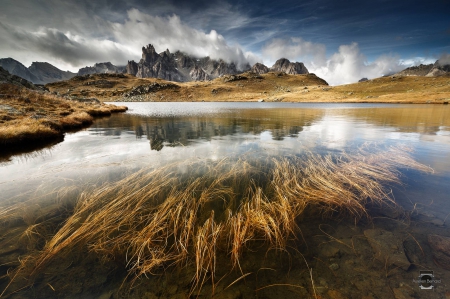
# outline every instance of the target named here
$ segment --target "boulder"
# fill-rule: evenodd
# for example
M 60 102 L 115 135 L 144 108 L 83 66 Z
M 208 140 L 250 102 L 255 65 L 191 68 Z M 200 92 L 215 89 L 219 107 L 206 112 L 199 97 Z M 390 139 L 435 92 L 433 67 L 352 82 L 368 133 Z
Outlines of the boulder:
M 450 237 L 448 237 L 437 235 L 428 235 L 428 243 L 432 249 L 433 259 L 435 264 L 447 270 L 450 270 Z
M 380 229 L 369 229 L 364 231 L 364 235 L 365 235 L 375 254 L 375 258 L 384 264 L 393 265 L 406 271 L 410 268 L 410 263 L 407 258 L 405 254 L 402 242 L 402 237 L 395 234 L 389 231 L 384 230 Z

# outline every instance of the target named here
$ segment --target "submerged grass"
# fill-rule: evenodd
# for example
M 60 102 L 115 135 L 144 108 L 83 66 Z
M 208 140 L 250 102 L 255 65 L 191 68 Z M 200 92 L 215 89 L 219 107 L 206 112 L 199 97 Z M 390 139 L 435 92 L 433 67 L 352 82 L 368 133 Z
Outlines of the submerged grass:
M 365 205 L 369 202 L 395 205 L 385 184 L 399 183 L 400 169 L 406 167 L 426 171 L 431 169 L 414 161 L 405 147 L 391 147 L 386 150 L 376 150 L 363 147 L 357 153 L 325 156 L 310 153 L 300 157 L 276 158 L 265 161 L 248 159 L 190 162 L 169 165 L 159 169 L 143 169 L 118 182 L 104 185 L 92 191 L 82 193 L 71 215 L 47 243 L 42 251 L 34 260 L 33 273 L 38 273 L 51 261 L 57 257 L 69 256 L 72 251 L 86 248 L 107 260 L 122 261 L 128 268 L 131 281 L 147 275 L 157 274 L 171 266 L 196 268 L 191 284 L 191 293 L 200 290 L 207 280 L 211 281 L 213 291 L 219 281 L 216 277 L 218 254 L 228 255 L 232 265 L 230 271 L 235 268 L 244 275 L 240 262 L 244 251 L 250 248 L 254 242 L 263 242 L 270 249 L 285 250 L 289 239 L 295 239 L 298 232 L 297 220 L 307 207 L 311 207 L 328 216 L 338 213 L 351 216 L 358 219 L 367 215 Z

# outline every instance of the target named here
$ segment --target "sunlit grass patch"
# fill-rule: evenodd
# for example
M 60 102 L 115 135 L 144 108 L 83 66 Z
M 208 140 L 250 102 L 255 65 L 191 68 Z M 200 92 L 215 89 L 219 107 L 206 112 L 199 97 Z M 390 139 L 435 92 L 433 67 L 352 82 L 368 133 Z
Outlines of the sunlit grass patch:
M 64 128 L 74 128 L 88 125 L 92 123 L 93 121 L 93 117 L 86 112 L 75 112 L 73 113 L 60 119 L 60 122 Z
M 54 129 L 48 126 L 43 120 L 39 120 L 27 118 L 24 119 L 13 121 L 5 125 L 0 125 L 0 144 L 4 146 L 11 144 L 15 144 L 20 143 L 37 141 L 44 140 L 61 136 L 61 133 Z

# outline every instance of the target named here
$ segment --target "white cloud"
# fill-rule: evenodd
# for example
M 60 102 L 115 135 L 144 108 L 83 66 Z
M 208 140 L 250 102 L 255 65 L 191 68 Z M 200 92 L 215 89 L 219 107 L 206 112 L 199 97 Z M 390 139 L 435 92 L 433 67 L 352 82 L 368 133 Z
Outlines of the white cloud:
M 128 18 L 123 24 L 119 23 L 112 24 L 114 34 L 117 41 L 139 51 L 145 45 L 149 43 L 154 44 L 157 53 L 169 48 L 172 52 L 179 50 L 197 57 L 209 56 L 214 59 L 223 59 L 228 62 L 235 62 L 238 66 L 242 66 L 248 62 L 251 64 L 255 63 L 257 59 L 253 53 L 245 53 L 239 45 L 229 45 L 222 35 L 213 30 L 208 33 L 192 28 L 183 23 L 177 15 L 166 17 L 153 16 L 142 12 L 136 9 L 128 10 Z
M 450 54 L 445 53 L 441 55 L 439 59 L 439 64 L 442 65 L 446 65 L 450 64 Z
M 127 12 L 127 18 L 122 22 L 109 22 L 105 27 L 105 20 L 98 17 L 93 22 L 97 20 L 98 26 L 102 27 L 105 32 L 100 37 L 96 37 L 70 30 L 64 31 L 53 28 L 42 27 L 35 30 L 25 29 L 0 22 L 0 52 L 2 57 L 11 57 L 28 66 L 34 61 L 46 61 L 64 70 L 78 71 L 78 68 L 98 62 L 109 61 L 117 65 L 124 65 L 129 59 L 139 60 L 141 55 L 141 48 L 149 43 L 153 44 L 158 52 L 164 51 L 167 47 L 172 52 L 179 50 L 198 57 L 209 56 L 214 59 L 222 59 L 228 62 L 235 62 L 239 68 L 248 63 L 253 64 L 261 60 L 253 53 L 244 51 L 238 44 L 230 45 L 221 34 L 213 30 L 208 33 L 195 29 L 183 23 L 177 15 L 165 17 L 152 16 L 136 9 L 132 9 Z
M 391 55 L 385 55 L 378 57 L 374 62 L 368 62 L 366 57 L 360 51 L 357 43 L 353 43 L 349 45 L 341 45 L 337 52 L 328 57 L 326 55 L 326 49 L 325 45 L 306 41 L 300 38 L 291 38 L 289 39 L 274 39 L 263 47 L 262 52 L 271 62 L 275 59 L 282 57 L 288 58 L 292 61 L 298 61 L 303 62 L 309 71 L 324 79 L 331 85 L 337 85 L 357 82 L 359 80 L 365 77 L 369 79 L 400 71 L 406 67 L 399 59 L 399 57 Z
M 322 65 L 326 62 L 326 49 L 325 45 L 306 41 L 300 38 L 292 38 L 288 39 L 274 38 L 268 43 L 263 47 L 262 52 L 267 63 L 271 66 L 274 62 L 280 58 L 296 59 L 301 58 L 304 62 L 309 61 L 313 62 L 317 64 Z

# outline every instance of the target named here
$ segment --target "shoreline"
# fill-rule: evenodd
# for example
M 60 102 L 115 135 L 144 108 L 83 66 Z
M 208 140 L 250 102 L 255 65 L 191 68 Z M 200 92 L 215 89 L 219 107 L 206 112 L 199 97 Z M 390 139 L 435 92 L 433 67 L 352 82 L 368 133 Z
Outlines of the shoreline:
M 0 92 L 3 96 L 0 99 L 0 154 L 4 155 L 8 155 L 22 151 L 25 152 L 33 151 L 44 147 L 47 145 L 64 140 L 65 133 L 82 129 L 91 125 L 95 118 L 109 116 L 113 113 L 125 112 L 128 108 L 125 106 L 118 106 L 111 104 L 104 104 L 95 99 L 72 100 L 58 96 L 53 95 L 48 92 L 21 88 L 11 84 L 0 84 Z

